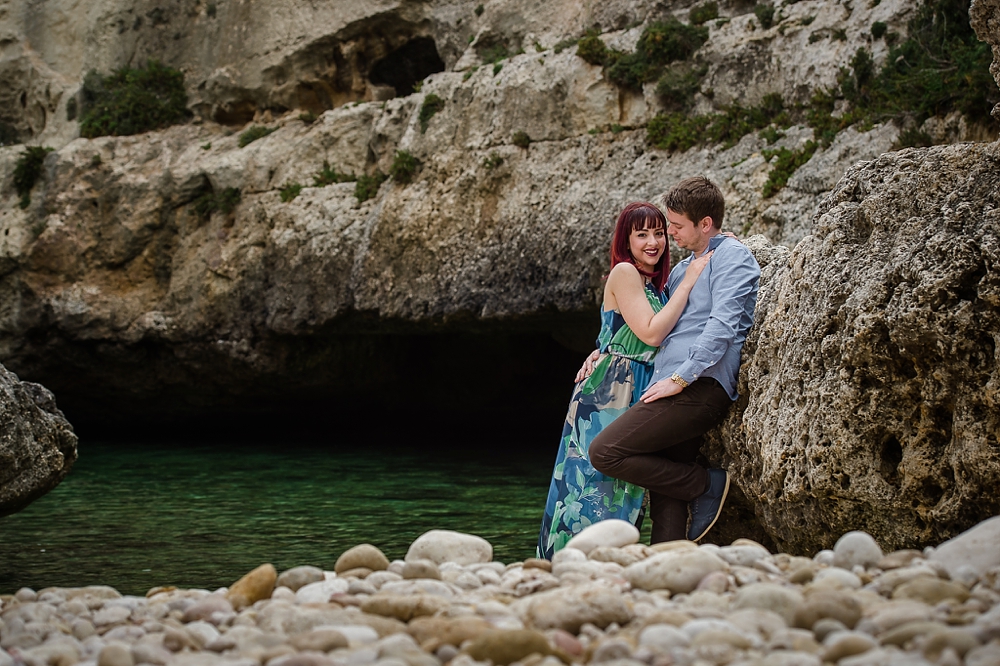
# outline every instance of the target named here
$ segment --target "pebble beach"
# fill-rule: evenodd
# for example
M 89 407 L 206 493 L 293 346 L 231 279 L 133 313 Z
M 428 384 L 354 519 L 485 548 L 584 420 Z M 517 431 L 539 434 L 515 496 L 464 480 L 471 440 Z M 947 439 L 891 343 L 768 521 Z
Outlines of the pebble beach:
M 391 561 L 375 546 L 361 544 L 341 553 L 333 572 L 306 565 L 280 572 L 265 563 L 219 591 L 158 586 L 143 596 L 126 596 L 109 587 L 22 589 L 0 596 L 0 666 L 480 666 L 493 665 L 554 666 L 576 663 L 600 663 L 615 666 L 728 665 L 794 666 L 957 665 L 1000 665 L 1000 520 L 997 516 L 934 548 L 886 552 L 865 532 L 845 533 L 832 548 L 808 557 L 774 553 L 745 538 L 724 546 L 678 541 L 649 546 L 638 543 L 638 532 L 629 524 L 610 520 L 585 529 L 550 561 L 533 559 L 509 563 L 492 561 L 493 546 L 478 536 L 435 529 L 414 540 L 403 559 Z

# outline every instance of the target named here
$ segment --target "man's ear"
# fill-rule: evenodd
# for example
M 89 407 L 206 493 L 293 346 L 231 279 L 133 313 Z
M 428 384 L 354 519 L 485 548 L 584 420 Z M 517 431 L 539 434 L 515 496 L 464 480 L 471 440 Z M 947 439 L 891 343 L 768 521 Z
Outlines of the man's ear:
M 697 225 L 700 231 L 704 232 L 708 232 L 713 226 L 713 220 L 711 216 L 705 216 L 699 221 Z

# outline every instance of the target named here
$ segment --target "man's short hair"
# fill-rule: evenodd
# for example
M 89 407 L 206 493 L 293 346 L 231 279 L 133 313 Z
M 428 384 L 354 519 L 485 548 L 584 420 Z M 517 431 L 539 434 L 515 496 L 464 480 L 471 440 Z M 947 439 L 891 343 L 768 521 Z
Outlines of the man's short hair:
M 705 217 L 710 217 L 715 228 L 721 230 L 725 211 L 725 201 L 719 188 L 709 180 L 701 175 L 682 180 L 663 195 L 662 202 L 664 207 L 685 216 L 696 223 Z

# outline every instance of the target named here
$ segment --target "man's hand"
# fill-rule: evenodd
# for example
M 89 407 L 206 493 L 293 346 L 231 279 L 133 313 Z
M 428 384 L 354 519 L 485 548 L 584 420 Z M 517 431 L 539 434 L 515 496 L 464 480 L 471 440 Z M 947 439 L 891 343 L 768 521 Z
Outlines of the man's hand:
M 587 358 L 578 372 L 575 379 L 575 383 L 578 383 L 589 377 L 593 371 L 596 363 L 600 356 L 599 350 L 595 349 Z
M 646 403 L 650 403 L 656 400 L 678 394 L 684 389 L 670 378 L 668 378 L 655 383 L 648 387 L 644 394 L 641 396 L 641 400 Z

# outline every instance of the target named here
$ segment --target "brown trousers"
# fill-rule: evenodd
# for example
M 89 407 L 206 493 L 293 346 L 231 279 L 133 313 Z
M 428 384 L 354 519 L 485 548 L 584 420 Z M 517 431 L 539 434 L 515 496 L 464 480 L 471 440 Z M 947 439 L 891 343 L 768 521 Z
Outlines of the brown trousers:
M 639 402 L 605 428 L 590 444 L 589 455 L 594 468 L 605 474 L 646 488 L 650 494 L 649 514 L 653 523 L 651 542 L 655 543 L 686 538 L 687 508 L 689 502 L 707 491 L 709 485 L 707 470 L 695 462 L 705 433 L 722 422 L 732 401 L 720 384 L 712 378 L 700 378 L 676 395 L 649 403 Z

